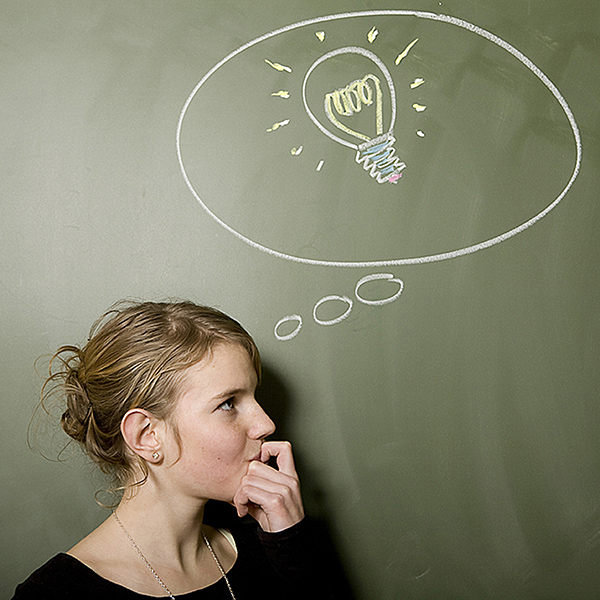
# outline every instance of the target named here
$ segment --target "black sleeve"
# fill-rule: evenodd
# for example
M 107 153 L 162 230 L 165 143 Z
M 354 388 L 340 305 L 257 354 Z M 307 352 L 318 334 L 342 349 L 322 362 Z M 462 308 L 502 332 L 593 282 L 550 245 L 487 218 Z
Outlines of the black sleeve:
M 306 522 L 304 520 L 284 531 L 272 533 L 263 531 L 259 526 L 258 532 L 259 539 L 265 551 L 268 561 L 277 574 L 284 580 L 295 584 L 299 584 L 314 576 L 309 566 L 309 535 Z
M 207 523 L 215 527 L 228 529 L 233 533 L 246 560 L 239 561 L 238 572 L 243 579 L 238 579 L 235 585 L 243 587 L 249 581 L 254 581 L 261 586 L 256 599 L 265 600 L 356 600 L 347 574 L 341 562 L 330 530 L 325 521 L 306 517 L 299 523 L 281 532 L 271 533 L 263 531 L 253 518 L 239 519 L 234 508 L 226 504 L 209 501 L 207 505 Z M 257 576 L 257 572 L 263 572 L 266 566 L 267 580 Z
M 336 561 L 324 561 L 323 553 L 317 550 L 322 544 L 317 532 L 306 517 L 303 521 L 281 532 L 270 533 L 258 528 L 258 537 L 263 547 L 268 560 L 271 566 L 283 583 L 287 598 L 298 600 L 333 600 L 350 598 L 342 590 L 343 586 L 336 585 L 336 578 L 329 568 Z

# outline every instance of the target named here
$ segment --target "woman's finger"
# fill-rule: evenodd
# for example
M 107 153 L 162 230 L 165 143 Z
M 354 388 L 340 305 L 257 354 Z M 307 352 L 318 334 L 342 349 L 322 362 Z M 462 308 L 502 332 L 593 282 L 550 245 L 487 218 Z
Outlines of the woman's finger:
M 272 456 L 276 457 L 280 471 L 260 461 L 254 461 L 250 463 L 246 474 L 242 479 L 233 500 L 239 516 L 249 514 L 256 519 L 265 531 L 281 531 L 299 522 L 304 516 L 299 480 L 296 474 L 289 444 L 283 443 L 269 443 L 260 459 L 267 461 Z
M 269 441 L 263 443 L 261 449 L 261 460 L 264 464 L 272 457 L 276 458 L 277 466 L 280 472 L 284 473 L 293 477 L 297 477 L 291 444 L 287 441 Z
M 304 516 L 303 507 L 298 495 L 286 486 L 278 486 L 278 490 L 265 489 L 259 480 L 252 483 L 246 482 L 240 487 L 233 500 L 239 515 L 243 516 L 248 513 L 256 519 L 265 531 L 280 531 L 286 529 L 299 522 Z
M 279 500 L 283 498 L 286 506 L 301 505 L 300 485 L 298 479 L 280 472 L 262 463 L 254 462 L 249 467 L 248 472 L 242 479 L 239 487 L 234 498 L 234 502 L 240 503 L 244 503 L 248 501 L 260 504 L 266 503 L 269 504 L 271 499 L 275 498 L 275 504 L 279 507 Z M 261 494 L 252 496 L 249 494 L 249 490 L 260 490 Z
M 284 473 L 275 469 L 268 465 L 255 461 L 249 465 L 247 473 L 242 479 L 240 483 L 240 487 L 246 484 L 254 485 L 277 494 L 284 488 L 288 489 L 296 495 L 300 496 L 300 486 L 298 478 Z

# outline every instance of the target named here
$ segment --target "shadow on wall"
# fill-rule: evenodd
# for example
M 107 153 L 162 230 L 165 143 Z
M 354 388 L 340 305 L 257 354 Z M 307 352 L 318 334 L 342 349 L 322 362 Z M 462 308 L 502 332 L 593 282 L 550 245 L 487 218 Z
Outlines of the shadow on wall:
M 312 545 L 310 560 L 322 568 L 327 580 L 329 595 L 325 597 L 335 600 L 355 600 L 348 577 L 340 560 L 330 528 L 328 515 L 324 500 L 324 490 L 310 473 L 303 469 L 302 458 L 296 451 L 294 456 L 297 470 L 302 484 L 303 499 L 308 513 L 306 518 L 310 529 Z M 262 380 L 256 395 L 261 405 L 277 426 L 277 439 L 289 439 L 288 417 L 291 412 L 291 397 L 283 382 L 270 367 L 263 364 Z M 237 517 L 235 509 L 230 505 L 219 502 L 209 502 L 206 508 L 205 515 L 207 522 L 220 526 L 225 526 Z M 310 514 L 312 506 L 312 511 L 319 514 Z

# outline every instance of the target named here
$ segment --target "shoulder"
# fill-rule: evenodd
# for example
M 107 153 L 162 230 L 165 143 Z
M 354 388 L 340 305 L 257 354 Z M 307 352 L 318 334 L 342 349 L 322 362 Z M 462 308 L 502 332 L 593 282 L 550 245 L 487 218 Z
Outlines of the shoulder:
M 90 600 L 106 596 L 105 581 L 99 577 L 90 569 L 73 557 L 61 552 L 31 574 L 27 580 L 17 586 L 13 600 L 24 600 L 37 599 L 52 600 L 56 598 L 67 599 L 84 597 Z
M 42 597 L 49 598 L 59 597 L 64 589 L 64 582 L 78 576 L 78 562 L 66 554 L 62 553 L 55 556 L 35 571 L 22 583 L 17 586 L 14 598 L 18 600 L 29 598 L 38 598 Z

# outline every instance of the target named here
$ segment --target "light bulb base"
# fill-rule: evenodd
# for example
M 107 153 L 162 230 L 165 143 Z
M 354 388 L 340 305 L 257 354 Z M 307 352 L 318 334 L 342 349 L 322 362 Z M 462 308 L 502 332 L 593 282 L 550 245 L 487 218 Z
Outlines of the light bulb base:
M 396 155 L 396 150 L 393 146 L 396 140 L 392 133 L 388 132 L 369 141 L 359 145 L 355 159 L 357 163 L 362 165 L 363 169 L 373 178 L 379 183 L 391 183 L 396 184 L 402 175 L 402 171 L 406 168 L 406 164 Z

